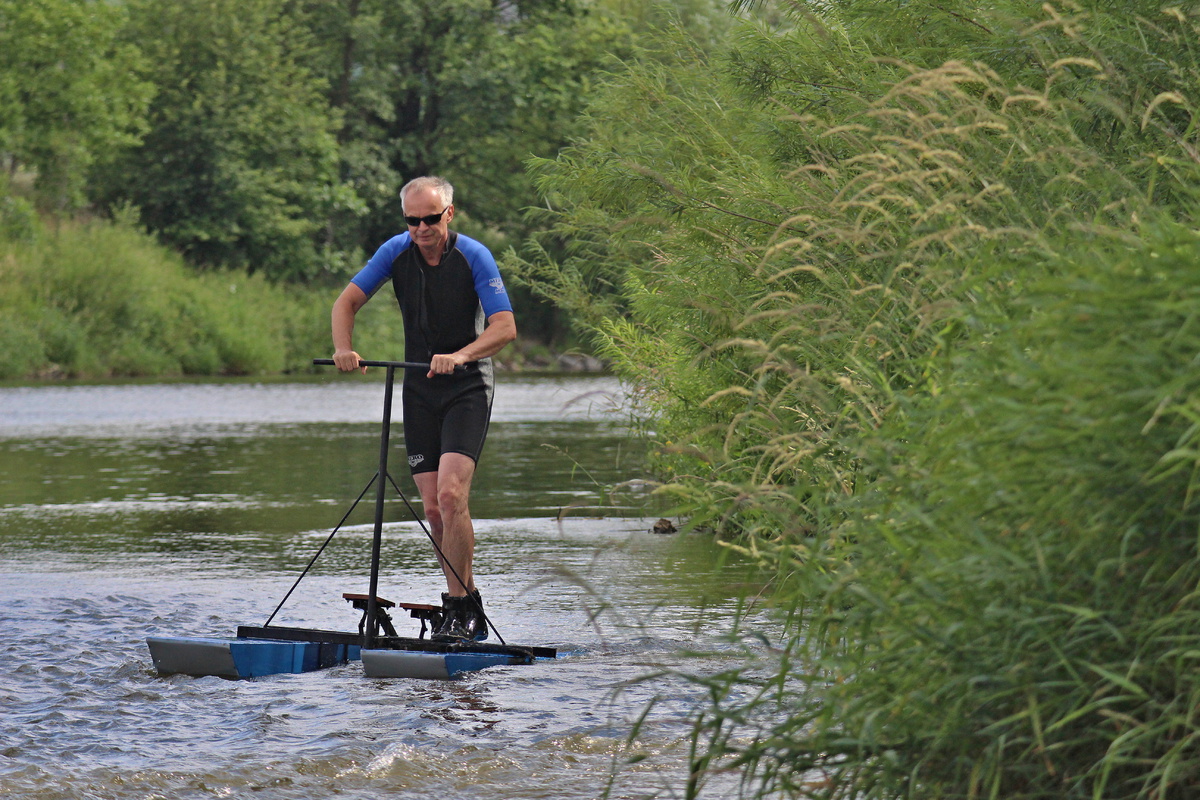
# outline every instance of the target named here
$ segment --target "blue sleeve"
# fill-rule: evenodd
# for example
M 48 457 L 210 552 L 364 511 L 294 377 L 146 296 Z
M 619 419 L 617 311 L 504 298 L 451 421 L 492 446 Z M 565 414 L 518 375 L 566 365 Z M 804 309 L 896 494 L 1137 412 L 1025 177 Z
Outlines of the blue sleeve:
M 466 258 L 471 267 L 475 289 L 484 312 L 485 319 L 500 311 L 514 311 L 493 256 L 481 243 L 459 234 L 457 246 Z
M 385 242 L 368 261 L 366 265 L 351 279 L 351 283 L 356 284 L 369 298 L 392 277 L 392 265 L 397 255 L 409 246 L 411 242 L 410 234 L 405 232 Z

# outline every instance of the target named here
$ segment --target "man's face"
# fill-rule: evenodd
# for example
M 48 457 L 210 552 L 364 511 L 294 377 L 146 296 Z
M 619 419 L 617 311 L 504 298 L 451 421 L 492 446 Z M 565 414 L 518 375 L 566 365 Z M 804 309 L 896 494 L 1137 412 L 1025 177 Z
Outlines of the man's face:
M 426 217 L 441 213 L 441 219 L 432 225 L 423 220 L 416 226 L 412 225 L 410 220 L 406 220 L 410 234 L 421 248 L 443 247 L 448 237 L 449 222 L 453 218 L 454 210 L 453 206 L 444 206 L 437 192 L 430 188 L 411 191 L 404 200 L 404 217 Z

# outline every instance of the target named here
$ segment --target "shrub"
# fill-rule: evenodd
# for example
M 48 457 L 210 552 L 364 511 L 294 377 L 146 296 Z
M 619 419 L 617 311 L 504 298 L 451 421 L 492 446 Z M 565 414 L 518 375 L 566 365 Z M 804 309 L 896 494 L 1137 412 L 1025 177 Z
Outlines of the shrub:
M 327 291 L 291 289 L 272 284 L 264 278 L 235 271 L 192 273 L 180 259 L 139 232 L 121 224 L 63 222 L 34 241 L 0 240 L 4 282 L 0 290 L 0 305 L 5 317 L 5 342 L 22 355 L 11 358 L 2 375 L 8 379 L 53 375 L 92 377 L 111 375 L 148 376 L 280 373 L 285 370 L 311 369 L 311 358 L 327 355 L 330 348 L 328 321 L 333 294 Z M 395 329 L 381 325 L 380 339 Z M 363 325 L 368 341 L 372 325 Z

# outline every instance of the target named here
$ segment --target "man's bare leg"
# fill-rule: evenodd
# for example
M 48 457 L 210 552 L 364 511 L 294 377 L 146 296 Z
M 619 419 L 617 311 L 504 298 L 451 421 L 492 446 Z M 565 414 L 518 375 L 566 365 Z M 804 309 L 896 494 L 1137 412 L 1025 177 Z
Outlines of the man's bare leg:
M 475 590 L 472 570 L 475 539 L 473 525 L 469 510 L 469 494 L 476 464 L 470 457 L 456 453 L 442 454 L 437 472 L 420 473 L 413 476 L 422 500 L 431 535 L 441 552 L 439 558 L 447 583 L 447 594 L 460 598 Z

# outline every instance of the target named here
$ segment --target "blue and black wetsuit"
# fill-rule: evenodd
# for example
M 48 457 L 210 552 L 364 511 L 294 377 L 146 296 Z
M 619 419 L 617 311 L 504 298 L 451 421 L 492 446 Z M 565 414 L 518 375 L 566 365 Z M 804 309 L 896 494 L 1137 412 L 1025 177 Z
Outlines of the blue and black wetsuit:
M 474 340 L 483 332 L 486 319 L 499 311 L 513 311 L 493 256 L 481 243 L 451 231 L 440 264 L 429 267 L 407 231 L 383 244 L 352 281 L 370 297 L 390 279 L 403 315 L 406 361 L 429 362 L 433 355 L 454 353 Z M 490 419 L 494 381 L 491 358 L 469 363 L 465 371 L 428 378 L 422 370 L 406 370 L 403 386 L 403 425 L 409 464 L 413 474 L 436 471 L 442 453 L 457 452 L 479 461 Z

